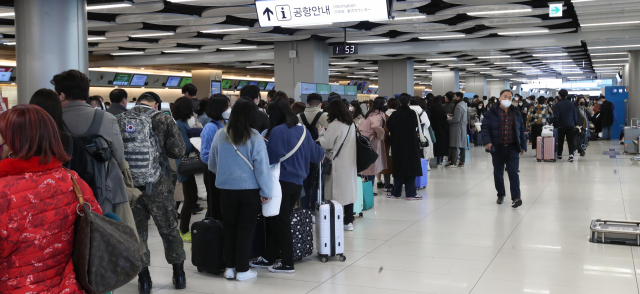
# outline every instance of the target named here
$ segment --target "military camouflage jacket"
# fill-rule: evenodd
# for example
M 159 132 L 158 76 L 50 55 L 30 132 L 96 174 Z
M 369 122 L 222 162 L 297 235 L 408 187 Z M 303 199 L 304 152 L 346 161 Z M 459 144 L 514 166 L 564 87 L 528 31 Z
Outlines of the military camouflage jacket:
M 163 151 L 163 157 L 168 163 L 168 158 L 176 159 L 183 157 L 186 149 L 185 143 L 182 138 L 181 132 L 173 118 L 166 114 L 164 113 L 152 117 L 152 128 L 161 143 L 161 147 Z M 136 106 L 131 111 L 142 113 L 147 113 L 156 111 L 147 106 Z

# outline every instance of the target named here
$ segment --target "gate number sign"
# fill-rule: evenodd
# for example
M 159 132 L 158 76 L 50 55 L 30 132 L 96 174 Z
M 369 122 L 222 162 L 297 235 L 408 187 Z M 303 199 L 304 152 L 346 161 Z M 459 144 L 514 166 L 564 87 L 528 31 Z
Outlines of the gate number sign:
M 323 0 L 311 1 L 289 0 L 256 0 L 255 4 L 259 21 L 261 27 L 288 26 L 300 26 L 329 25 L 333 23 L 357 21 L 366 21 L 385 20 L 389 18 L 389 8 L 386 0 Z

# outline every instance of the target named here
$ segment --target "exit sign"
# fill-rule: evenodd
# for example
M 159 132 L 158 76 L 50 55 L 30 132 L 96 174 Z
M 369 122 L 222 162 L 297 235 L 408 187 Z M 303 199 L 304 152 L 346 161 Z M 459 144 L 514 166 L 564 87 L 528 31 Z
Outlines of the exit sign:
M 563 13 L 563 3 L 558 3 L 554 4 L 550 3 L 549 6 L 549 16 L 552 17 L 562 17 Z

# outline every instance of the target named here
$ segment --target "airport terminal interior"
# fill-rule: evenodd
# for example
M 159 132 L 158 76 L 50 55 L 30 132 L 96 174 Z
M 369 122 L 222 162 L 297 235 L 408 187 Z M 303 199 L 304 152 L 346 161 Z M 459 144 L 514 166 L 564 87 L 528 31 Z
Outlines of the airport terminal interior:
M 496 116 L 505 90 L 521 98 L 510 103 L 516 108 L 525 98 L 532 109 L 541 96 L 553 106 L 563 94 L 576 107 L 598 108 L 603 97 L 612 107 L 613 124 L 604 134 L 597 121 L 586 121 L 586 135 L 580 143 L 585 153 L 569 157 L 567 144 L 562 154 L 542 159 L 530 142 L 517 162 L 522 204 L 513 209 L 507 171 L 503 173 L 507 191 L 504 204 L 497 204 L 492 157 L 477 141 L 482 116 L 468 118 L 468 141 L 460 165 L 444 166 L 428 160 L 423 175 L 426 185 L 416 191 L 423 201 L 389 198 L 376 179 L 363 184 L 373 185 L 373 206 L 355 215 L 353 229 L 344 231 L 344 260 L 334 257 L 323 263 L 317 250 L 295 263 L 295 273 L 285 274 L 256 268 L 257 278 L 239 282 L 201 271 L 193 265 L 192 242 L 184 242 L 186 289 L 174 289 L 172 265 L 165 260 L 165 247 L 153 219 L 149 220 L 150 275 L 153 282 L 152 293 L 200 294 L 266 293 L 355 294 L 463 293 L 482 294 L 552 294 L 640 293 L 640 66 L 640 0 L 0 0 L 0 113 L 30 102 L 31 95 L 40 88 L 53 88 L 52 76 L 73 68 L 86 74 L 90 81 L 89 96 L 101 96 L 107 102 L 113 89 L 125 89 L 129 110 L 136 105 L 135 98 L 151 90 L 161 99 L 160 110 L 169 112 L 187 84 L 196 86 L 198 100 L 224 93 L 234 105 L 244 87 L 257 86 L 266 105 L 268 91 L 281 91 L 306 106 L 308 95 L 318 93 L 325 102 L 336 93 L 346 102 L 358 101 L 367 114 L 367 102 L 379 97 L 400 99 L 402 92 L 423 99 L 431 107 L 433 97 L 459 92 L 474 110 L 479 103 L 496 103 Z M 137 277 L 111 293 L 140 293 Z M 208 203 L 206 194 L 197 201 L 204 211 L 192 216 L 191 224 L 203 221 Z M 0 265 L 10 255 L 0 247 Z M 183 193 L 181 184 L 176 185 L 176 193 Z

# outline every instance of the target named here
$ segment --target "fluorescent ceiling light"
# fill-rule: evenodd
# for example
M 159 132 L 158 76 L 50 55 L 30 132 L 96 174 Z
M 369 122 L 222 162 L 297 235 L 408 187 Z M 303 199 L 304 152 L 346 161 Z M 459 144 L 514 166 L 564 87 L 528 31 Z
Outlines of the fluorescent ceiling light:
M 250 29 L 248 28 L 228 28 L 226 29 L 216 29 L 200 31 L 202 33 L 217 33 L 235 31 L 245 31 Z
M 0 17 L 13 16 L 15 16 L 15 12 L 11 12 L 7 13 L 0 13 Z
M 162 52 L 165 53 L 172 53 L 189 52 L 194 52 L 199 51 L 199 49 L 193 48 L 191 49 L 184 49 L 166 50 Z
M 467 68 L 467 70 L 489 70 L 492 68 Z
M 245 67 L 248 69 L 253 68 L 269 68 L 274 66 L 271 65 L 258 65 L 254 66 L 249 66 Z
M 605 61 L 616 61 L 627 60 L 630 58 L 619 58 L 615 59 L 595 59 L 591 60 L 594 62 Z
M 5 42 L 7 43 L 3 43 L 3 45 L 11 46 L 12 45 L 16 45 L 16 42 Z
M 565 56 L 569 54 L 567 53 L 551 53 L 549 54 L 534 54 L 531 56 L 538 57 L 544 57 L 561 56 Z
M 326 26 L 333 25 L 333 23 L 329 22 L 328 23 L 324 23 L 310 24 L 292 25 L 285 26 L 281 26 L 281 27 L 286 28 L 305 27 L 316 26 Z
M 623 63 L 619 64 L 605 64 L 593 65 L 593 67 L 611 66 L 621 66 L 628 65 L 628 63 Z
M 99 5 L 95 5 L 87 6 L 86 9 L 88 11 L 92 10 L 105 9 L 117 8 L 128 7 L 133 6 L 129 3 L 125 2 L 121 3 L 115 3 Z
M 453 67 L 468 66 L 473 66 L 476 64 L 471 63 L 469 64 L 455 64 L 449 65 Z
M 86 40 L 90 41 L 101 40 L 103 40 L 107 38 L 103 36 L 100 36 L 96 37 L 90 37 Z
M 359 40 L 347 41 L 347 43 L 359 43 L 376 42 L 383 42 L 391 40 L 388 38 L 384 38 L 382 39 L 375 39 Z
M 516 35 L 527 34 L 546 33 L 550 31 L 547 28 L 546 30 L 542 30 L 524 31 L 504 32 L 498 33 L 498 35 Z
M 436 58 L 432 59 L 426 59 L 426 61 L 446 61 L 457 60 L 457 58 Z
M 343 65 L 354 64 L 358 64 L 357 60 L 356 62 L 339 62 L 331 63 L 329 64 L 336 65 Z
M 487 79 L 487 81 L 497 81 L 500 79 Z
M 414 66 L 414 68 L 428 68 L 432 66 L 429 65 L 418 65 Z
M 531 69 L 529 68 L 533 69 L 535 67 L 505 67 L 508 69 Z
M 329 68 L 329 71 L 336 71 L 349 70 L 348 68 Z
M 432 39 L 449 38 L 455 38 L 464 37 L 467 35 L 463 34 L 456 34 L 452 35 L 448 35 L 434 36 L 430 36 L 418 37 L 418 39 Z
M 589 49 L 600 49 L 617 48 L 635 47 L 640 47 L 640 45 L 615 45 L 611 46 L 606 46 L 592 47 L 587 48 Z
M 254 49 L 258 47 L 256 46 L 240 46 L 238 47 L 230 47 L 218 48 L 221 50 L 228 50 L 245 49 Z
M 369 71 L 365 72 L 353 72 L 356 74 L 373 74 L 377 73 L 372 71 Z
M 573 64 L 569 65 L 551 65 L 552 68 L 556 68 L 571 67 L 577 67 L 577 65 Z
M 411 16 L 401 17 L 397 17 L 393 20 L 398 20 L 415 19 L 419 19 L 426 18 L 426 16 L 425 15 L 421 15 L 419 16 Z
M 596 26 L 616 25 L 635 24 L 639 24 L 640 22 L 640 21 L 627 21 L 623 22 L 618 22 L 600 23 L 582 24 L 581 23 L 581 27 Z
M 524 62 L 496 62 L 498 63 L 493 63 L 497 65 L 513 64 L 521 64 Z
M 510 76 L 513 74 L 491 74 L 494 76 Z
M 482 56 L 477 58 L 482 59 L 488 59 L 505 58 L 510 58 L 510 56 L 508 55 L 497 55 L 495 56 Z
M 157 33 L 150 33 L 146 34 L 130 35 L 130 37 L 145 37 L 162 36 L 173 35 L 176 33 L 174 32 L 161 32 Z
M 414 74 L 414 76 L 428 76 L 432 74 L 430 74 Z
M 619 52 L 617 53 L 594 53 L 589 55 L 594 56 L 598 56 L 615 55 L 628 55 L 628 53 L 626 52 Z
M 482 74 L 498 74 L 501 72 L 479 72 Z
M 513 13 L 530 12 L 533 10 L 529 8 L 525 8 L 527 9 L 508 10 L 493 11 L 473 12 L 467 13 L 467 15 L 474 16 L 490 14 L 504 14 Z
M 357 75 L 350 75 L 352 76 L 348 76 L 346 77 L 355 78 L 364 78 L 367 76 Z
M 546 60 L 542 62 L 549 63 L 556 63 L 569 62 L 573 62 L 573 60 Z
M 615 69 L 616 71 L 620 69 L 619 67 L 597 67 L 599 68 L 595 68 L 595 70 L 604 70 L 606 69 L 611 70 Z
M 447 71 L 451 71 L 448 69 L 428 69 L 427 71 L 432 72 L 436 72 Z
M 113 56 L 120 55 L 135 55 L 144 54 L 144 52 L 142 51 L 139 51 L 135 52 L 124 52 L 116 53 L 112 53 L 109 55 L 115 55 Z
M 374 80 L 378 80 L 378 78 L 376 77 L 371 77 L 368 79 Z M 370 87 L 371 87 L 371 86 L 370 85 Z
M 362 69 L 369 70 L 376 70 L 379 68 L 377 67 L 366 67 Z

